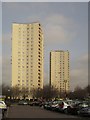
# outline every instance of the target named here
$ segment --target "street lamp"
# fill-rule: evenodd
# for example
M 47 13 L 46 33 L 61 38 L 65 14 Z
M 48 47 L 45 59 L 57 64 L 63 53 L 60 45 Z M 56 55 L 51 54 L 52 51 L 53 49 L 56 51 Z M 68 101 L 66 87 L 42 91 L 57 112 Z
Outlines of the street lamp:
M 62 81 L 65 83 L 65 98 L 67 96 L 67 92 L 66 87 L 67 80 Z
M 8 97 L 10 100 L 10 92 L 11 92 L 9 88 L 8 90 Z

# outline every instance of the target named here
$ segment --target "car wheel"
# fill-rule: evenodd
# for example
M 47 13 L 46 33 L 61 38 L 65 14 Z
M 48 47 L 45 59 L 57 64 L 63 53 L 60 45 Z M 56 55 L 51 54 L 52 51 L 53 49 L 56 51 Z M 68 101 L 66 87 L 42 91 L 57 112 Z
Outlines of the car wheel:
M 67 114 L 68 114 L 68 113 L 67 109 L 64 109 L 64 113 Z

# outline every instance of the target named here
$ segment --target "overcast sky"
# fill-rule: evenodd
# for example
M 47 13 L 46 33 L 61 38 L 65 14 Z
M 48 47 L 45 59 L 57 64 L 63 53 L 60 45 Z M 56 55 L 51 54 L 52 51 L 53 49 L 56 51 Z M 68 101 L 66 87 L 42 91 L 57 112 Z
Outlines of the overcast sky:
M 4 83 L 9 84 L 10 84 L 11 80 L 11 66 L 10 62 L 11 56 L 11 31 L 12 23 L 15 22 L 24 23 L 39 22 L 41 23 L 44 35 L 44 53 L 45 61 L 44 59 L 45 65 L 45 71 L 44 75 L 45 83 L 48 83 L 49 79 L 49 54 L 51 50 L 69 50 L 70 54 L 70 85 L 72 90 L 77 86 L 84 87 L 89 84 L 88 83 L 88 3 L 77 3 L 73 2 L 63 3 L 64 2 L 58 3 L 48 3 L 50 2 L 44 3 L 32 3 L 28 2 L 30 3 L 3 3 L 2 21 L 3 29 L 3 75 L 3 79 Z

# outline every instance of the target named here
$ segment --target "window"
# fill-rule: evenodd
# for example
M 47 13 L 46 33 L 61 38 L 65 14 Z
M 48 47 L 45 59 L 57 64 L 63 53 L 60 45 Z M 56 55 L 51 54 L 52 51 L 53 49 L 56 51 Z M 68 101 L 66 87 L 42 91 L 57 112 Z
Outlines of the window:
M 40 52 L 37 53 L 40 54 Z
M 32 47 L 33 47 L 32 43 L 31 46 Z
M 37 81 L 40 82 L 40 80 Z
M 41 33 L 40 29 L 39 32 L 40 33 Z

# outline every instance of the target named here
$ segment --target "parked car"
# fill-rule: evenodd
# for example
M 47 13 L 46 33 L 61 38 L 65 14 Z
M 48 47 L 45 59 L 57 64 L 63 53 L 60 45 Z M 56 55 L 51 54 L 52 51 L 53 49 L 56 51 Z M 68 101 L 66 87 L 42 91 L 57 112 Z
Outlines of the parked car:
M 50 106 L 51 106 L 51 110 L 56 111 L 57 111 L 58 108 L 60 103 L 63 101 L 61 100 L 56 100 L 58 101 L 53 101 Z
M 23 100 L 20 100 L 18 103 L 18 105 L 28 105 L 28 102 Z
M 78 115 L 87 116 L 89 116 L 90 118 L 90 106 L 88 107 L 83 108 L 78 111 Z
M 63 101 L 59 103 L 57 107 L 57 110 L 60 112 L 68 113 L 67 112 L 68 105 L 69 107 L 70 105 Z
M 52 101 L 47 101 L 49 102 L 45 102 L 44 105 L 44 109 L 51 110 Z
M 6 116 L 7 106 L 4 101 L 0 101 L 0 114 L 2 117 L 3 118 L 7 117 Z
M 55 111 L 59 103 L 57 102 L 59 101 L 53 101 L 51 105 L 51 110 Z
M 68 106 L 67 111 L 68 113 L 73 114 L 78 114 L 78 111 L 82 109 L 83 108 L 88 107 L 88 103 L 86 102 L 79 102 L 81 103 L 76 103 L 70 106 Z
M 4 101 L 0 101 L 0 109 L 3 110 L 7 110 L 7 106 Z
M 39 106 L 41 102 L 37 99 L 31 99 L 29 103 L 30 106 Z

